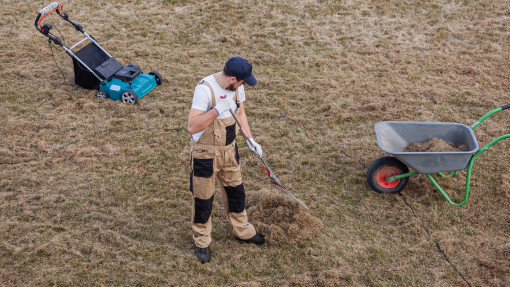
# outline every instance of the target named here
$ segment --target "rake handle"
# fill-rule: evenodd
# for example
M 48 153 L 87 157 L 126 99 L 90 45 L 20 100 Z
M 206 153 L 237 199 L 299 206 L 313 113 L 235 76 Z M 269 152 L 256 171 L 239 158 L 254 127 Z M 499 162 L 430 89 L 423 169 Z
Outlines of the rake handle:
M 309 208 L 300 201 L 285 188 L 283 188 L 264 159 L 263 159 L 261 155 L 258 155 L 259 159 L 262 161 L 266 168 L 268 172 L 270 179 L 274 181 L 276 185 L 282 189 L 286 194 L 305 208 L 307 209 Z M 253 141 L 252 139 L 248 137 L 246 133 L 242 127 L 240 122 L 232 108 L 229 110 L 235 120 L 239 126 L 242 134 L 248 140 L 253 147 L 254 145 Z
M 249 141 L 252 146 L 254 146 L 254 143 L 252 139 L 248 137 L 239 120 L 235 114 L 235 113 L 231 107 L 229 110 L 235 120 L 240 128 L 241 132 L 245 138 Z

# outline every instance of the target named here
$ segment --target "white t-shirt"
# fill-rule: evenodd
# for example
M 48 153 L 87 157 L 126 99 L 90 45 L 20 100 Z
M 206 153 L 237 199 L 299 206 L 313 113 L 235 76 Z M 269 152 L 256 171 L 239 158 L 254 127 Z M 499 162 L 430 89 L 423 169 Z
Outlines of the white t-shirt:
M 212 105 L 212 98 L 210 89 L 207 85 L 203 84 L 198 84 L 195 89 L 191 108 L 207 112 L 208 111 L 213 108 Z M 235 98 L 235 92 L 223 89 L 220 86 L 213 75 L 210 75 L 202 79 L 207 82 L 212 86 L 215 96 L 216 103 L 219 101 L 221 96 L 226 96 L 231 98 Z M 239 96 L 239 103 L 246 101 L 244 85 L 242 85 L 238 88 Z M 226 112 L 218 115 L 217 119 L 222 119 L 226 118 L 231 117 L 231 113 Z M 192 135 L 193 139 L 197 142 L 205 130 L 199 132 Z M 234 111 L 238 108 L 235 106 Z

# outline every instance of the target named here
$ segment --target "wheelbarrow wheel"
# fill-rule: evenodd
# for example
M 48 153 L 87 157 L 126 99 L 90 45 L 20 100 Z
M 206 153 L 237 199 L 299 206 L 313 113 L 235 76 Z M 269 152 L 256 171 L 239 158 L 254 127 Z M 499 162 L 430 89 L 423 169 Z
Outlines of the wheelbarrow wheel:
M 381 193 L 398 193 L 403 190 L 409 181 L 408 177 L 397 180 L 391 182 L 387 182 L 386 178 L 397 175 L 406 173 L 410 172 L 407 166 L 395 157 L 387 156 L 378 159 L 374 161 L 368 169 L 367 174 L 367 180 L 370 187 L 375 191 Z

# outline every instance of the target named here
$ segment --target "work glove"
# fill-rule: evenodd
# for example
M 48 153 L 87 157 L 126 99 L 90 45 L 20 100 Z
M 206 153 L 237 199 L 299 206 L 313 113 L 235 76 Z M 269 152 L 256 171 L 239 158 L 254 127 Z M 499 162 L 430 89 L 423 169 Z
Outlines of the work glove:
M 217 102 L 216 106 L 214 108 L 218 113 L 218 115 L 223 114 L 221 113 L 228 112 L 232 107 L 232 110 L 235 106 L 235 103 L 233 99 L 227 96 L 228 97 L 222 98 L 220 96 L 220 98 Z
M 246 141 L 249 148 L 254 154 L 258 156 L 262 156 L 262 149 L 261 145 L 256 142 L 255 142 L 253 138 L 248 138 L 251 139 L 249 140 L 247 139 Z M 250 140 L 253 142 L 253 145 L 250 143 Z

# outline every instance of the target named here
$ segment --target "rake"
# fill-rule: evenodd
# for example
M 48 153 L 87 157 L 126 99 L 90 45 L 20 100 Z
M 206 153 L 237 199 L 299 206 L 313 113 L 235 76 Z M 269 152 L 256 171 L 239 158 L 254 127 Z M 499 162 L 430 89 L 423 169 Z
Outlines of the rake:
M 277 186 L 290 197 L 295 201 L 297 202 L 305 208 L 308 209 L 308 207 L 306 206 L 287 190 L 287 188 L 280 183 L 266 162 L 261 155 L 258 155 L 259 159 L 262 161 L 265 166 L 265 168 L 263 168 L 267 173 L 271 181 L 271 183 Z M 230 111 L 233 117 L 239 126 L 242 133 L 245 138 L 249 141 L 252 146 L 254 146 L 253 140 L 247 136 L 246 132 L 244 130 L 241 125 L 239 120 L 232 109 L 230 109 Z

